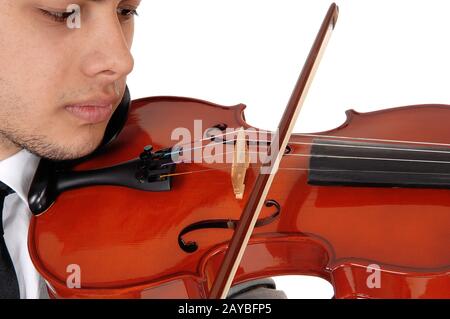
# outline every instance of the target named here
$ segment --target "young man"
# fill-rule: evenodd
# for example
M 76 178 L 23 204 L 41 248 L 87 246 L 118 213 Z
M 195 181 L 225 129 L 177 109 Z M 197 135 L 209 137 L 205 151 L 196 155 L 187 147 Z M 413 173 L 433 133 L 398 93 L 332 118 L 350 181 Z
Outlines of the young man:
M 31 262 L 27 248 L 27 235 L 30 216 L 27 201 L 28 190 L 40 157 L 58 160 L 75 159 L 91 153 L 100 144 L 109 120 L 120 102 L 125 90 L 126 78 L 133 68 L 133 58 L 130 52 L 133 39 L 134 19 L 140 0 L 79 0 L 74 5 L 73 0 L 2 0 L 0 14 L 0 125 L 0 181 L 15 192 L 4 199 L 3 214 L 4 243 L 10 256 L 3 251 L 0 260 L 0 297 L 41 298 L 46 297 L 45 285 Z M 244 297 L 283 297 L 284 293 L 263 287 L 272 286 L 265 283 L 255 294 Z M 12 263 L 17 280 L 4 276 L 8 267 L 8 260 Z M 235 297 L 240 297 L 235 288 Z

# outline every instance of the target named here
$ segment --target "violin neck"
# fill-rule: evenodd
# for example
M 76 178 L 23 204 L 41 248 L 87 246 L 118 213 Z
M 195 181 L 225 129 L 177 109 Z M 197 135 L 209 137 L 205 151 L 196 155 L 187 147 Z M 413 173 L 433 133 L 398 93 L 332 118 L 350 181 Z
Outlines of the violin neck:
M 311 149 L 308 182 L 313 185 L 332 185 L 374 187 L 448 188 L 450 188 L 450 150 L 435 148 L 414 147 L 402 145 L 319 139 L 314 139 Z

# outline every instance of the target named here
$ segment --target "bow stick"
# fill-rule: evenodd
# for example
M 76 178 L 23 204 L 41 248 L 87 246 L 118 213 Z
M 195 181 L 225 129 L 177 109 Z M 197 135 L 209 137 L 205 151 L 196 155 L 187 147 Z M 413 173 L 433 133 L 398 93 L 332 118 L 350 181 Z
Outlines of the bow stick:
M 213 299 L 226 298 L 247 245 L 275 175 L 300 111 L 307 94 L 310 85 L 332 31 L 337 21 L 338 15 L 338 9 L 337 5 L 333 3 L 330 7 L 324 19 L 292 94 L 278 126 L 277 132 L 272 139 L 271 145 L 280 145 L 279 148 L 271 153 L 271 160 L 262 166 L 244 209 L 239 222 L 234 232 L 226 253 L 217 275 L 210 290 L 209 298 Z

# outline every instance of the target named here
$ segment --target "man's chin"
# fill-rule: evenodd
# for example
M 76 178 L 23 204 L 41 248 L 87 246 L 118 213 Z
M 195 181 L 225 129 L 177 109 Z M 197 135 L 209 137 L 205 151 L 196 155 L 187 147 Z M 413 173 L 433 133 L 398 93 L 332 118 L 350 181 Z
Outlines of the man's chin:
M 93 153 L 97 148 L 100 142 L 95 144 L 90 143 L 79 145 L 72 145 L 70 146 L 66 145 L 52 144 L 45 147 L 26 147 L 30 152 L 40 157 L 56 161 L 71 160 L 82 158 Z

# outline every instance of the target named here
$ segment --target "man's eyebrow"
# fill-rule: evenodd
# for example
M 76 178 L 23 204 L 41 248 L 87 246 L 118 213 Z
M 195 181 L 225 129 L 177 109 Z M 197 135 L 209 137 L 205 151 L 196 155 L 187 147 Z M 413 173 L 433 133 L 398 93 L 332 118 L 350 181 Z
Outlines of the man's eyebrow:
M 105 0 L 77 0 L 80 2 L 105 2 Z M 121 0 L 114 0 L 117 2 L 123 1 Z M 106 0 L 108 1 L 110 0 Z
M 73 2 L 74 0 L 70 0 L 71 4 L 84 3 L 88 2 L 93 3 L 99 3 L 112 1 L 110 0 L 77 0 L 74 2 Z M 113 0 L 111 0 L 118 3 L 119 3 L 125 0 Z M 140 2 L 142 1 L 138 1 L 138 4 L 142 3 Z
M 101 2 L 110 1 L 108 0 L 81 0 L 81 1 L 96 2 Z M 115 0 L 116 2 L 120 2 L 124 0 Z
M 110 1 L 108 0 L 80 0 L 80 1 L 95 2 L 101 2 Z M 119 2 L 117 3 L 124 1 L 122 0 L 115 0 L 117 2 Z M 139 3 L 141 2 L 140 0 Z
M 79 0 L 77 1 L 81 3 L 84 2 L 99 3 L 103 2 L 112 1 L 110 0 Z M 118 3 L 119 3 L 125 0 L 112 0 L 114 1 Z M 138 4 L 142 3 L 140 2 L 142 1 L 138 1 Z

